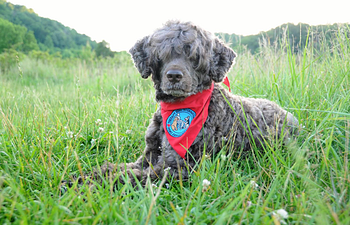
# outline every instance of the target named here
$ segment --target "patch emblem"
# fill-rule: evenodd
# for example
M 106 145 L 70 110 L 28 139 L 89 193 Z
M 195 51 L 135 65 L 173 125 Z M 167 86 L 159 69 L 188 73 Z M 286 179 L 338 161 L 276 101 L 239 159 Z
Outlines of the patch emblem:
M 180 137 L 186 132 L 192 121 L 196 115 L 196 113 L 192 110 L 188 108 L 184 108 L 186 109 L 178 109 L 173 111 L 166 121 L 166 128 L 169 134 L 173 137 Z

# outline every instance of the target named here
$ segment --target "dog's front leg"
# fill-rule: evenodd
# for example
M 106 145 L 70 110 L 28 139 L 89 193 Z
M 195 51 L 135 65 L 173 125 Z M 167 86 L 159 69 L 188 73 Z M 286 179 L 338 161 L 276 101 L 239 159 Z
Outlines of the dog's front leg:
M 161 136 L 164 132 L 162 125 L 162 118 L 159 109 L 154 115 L 150 124 L 146 132 L 145 138 L 146 146 L 144 151 L 142 155 L 138 158 L 136 162 L 128 163 L 120 163 L 122 164 L 106 162 L 100 167 L 95 169 L 93 174 L 94 180 L 98 180 L 101 176 L 106 178 L 107 177 L 114 179 L 117 175 L 120 178 L 115 181 L 124 185 L 125 181 L 129 182 L 135 187 L 137 180 L 143 183 L 145 182 L 145 178 L 150 174 L 151 168 L 157 168 L 160 166 L 156 166 L 159 162 L 161 154 Z M 126 175 L 128 175 L 128 179 L 125 179 Z
M 156 165 L 159 160 L 159 156 L 161 156 L 161 149 L 162 151 L 161 142 L 161 138 L 164 133 L 164 130 L 162 126 L 162 118 L 160 112 L 160 110 L 157 110 L 157 111 L 154 115 L 145 135 L 145 140 L 146 146 L 144 151 L 142 155 L 138 158 L 136 162 L 132 163 L 126 163 L 123 168 L 130 169 L 136 169 L 143 170 L 147 168 L 151 165 Z

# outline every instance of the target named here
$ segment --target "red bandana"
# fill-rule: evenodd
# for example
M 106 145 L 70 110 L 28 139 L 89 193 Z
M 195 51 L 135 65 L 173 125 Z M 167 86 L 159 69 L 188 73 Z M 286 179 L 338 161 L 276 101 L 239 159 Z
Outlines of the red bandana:
M 178 154 L 184 159 L 187 151 L 197 136 L 207 118 L 208 114 L 208 109 L 211 97 L 212 92 L 214 88 L 214 84 L 213 82 L 211 88 L 204 91 L 188 97 L 184 100 L 180 102 L 171 103 L 163 102 L 160 103 L 161 107 L 161 113 L 163 120 L 163 126 L 168 140 L 171 145 Z
M 229 80 L 227 76 L 226 76 L 223 82 L 229 89 L 229 92 L 231 92 L 231 90 Z

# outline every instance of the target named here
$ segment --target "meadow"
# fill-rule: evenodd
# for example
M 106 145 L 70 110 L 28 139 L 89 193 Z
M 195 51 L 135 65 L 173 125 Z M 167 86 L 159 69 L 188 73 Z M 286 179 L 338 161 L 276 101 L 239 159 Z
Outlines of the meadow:
M 280 140 L 271 140 L 264 152 L 254 151 L 248 158 L 241 158 L 224 148 L 220 154 L 206 157 L 198 164 L 189 181 L 185 182 L 169 179 L 164 183 L 159 182 L 135 189 L 128 184 L 114 190 L 111 182 L 106 180 L 104 185 L 91 190 L 84 184 L 77 193 L 73 188 L 62 193 L 60 186 L 61 181 L 90 171 L 107 160 L 111 162 L 133 162 L 140 156 L 145 146 L 144 134 L 153 113 L 159 106 L 154 99 L 154 91 L 150 80 L 143 80 L 134 67 L 129 54 L 119 54 L 113 58 L 85 60 L 73 59 L 39 58 L 20 56 L 15 63 L 0 70 L 0 224 L 350 224 L 350 182 L 349 165 L 350 105 L 350 41 L 347 35 L 349 28 L 344 27 L 335 31 L 332 43 L 322 44 L 322 39 L 317 40 L 321 48 L 314 48 L 315 44 L 311 34 L 306 48 L 295 54 L 286 41 L 279 45 L 269 44 L 262 40 L 259 54 L 253 55 L 242 46 L 235 65 L 228 75 L 231 83 L 232 93 L 248 97 L 265 98 L 274 101 L 295 115 L 300 123 L 300 135 L 288 145 L 282 146 Z

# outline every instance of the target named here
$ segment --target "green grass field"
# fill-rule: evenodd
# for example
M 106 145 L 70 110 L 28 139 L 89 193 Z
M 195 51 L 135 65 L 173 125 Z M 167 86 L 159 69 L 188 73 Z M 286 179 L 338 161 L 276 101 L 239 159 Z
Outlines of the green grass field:
M 301 125 L 301 132 L 296 142 L 281 148 L 280 140 L 272 140 L 264 154 L 253 154 L 248 158 L 237 158 L 223 149 L 223 154 L 204 159 L 192 174 L 189 182 L 169 180 L 163 185 L 159 182 L 136 190 L 127 184 L 114 192 L 110 182 L 106 181 L 105 187 L 98 187 L 91 192 L 86 185 L 81 188 L 82 194 L 71 189 L 62 195 L 59 188 L 61 180 L 88 172 L 105 161 L 118 162 L 131 162 L 137 159 L 145 147 L 144 134 L 153 113 L 158 106 L 154 99 L 154 91 L 150 80 L 142 80 L 133 65 L 129 55 L 123 54 L 111 59 L 89 61 L 52 59 L 48 60 L 23 57 L 15 64 L 0 71 L 0 224 L 309 224 L 350 224 L 350 176 L 349 172 L 350 98 L 350 40 L 340 29 L 332 43 L 319 50 L 313 48 L 313 42 L 299 54 L 292 54 L 285 43 L 282 47 L 262 46 L 260 54 L 252 55 L 246 50 L 239 54 L 236 64 L 229 74 L 233 93 L 242 96 L 265 98 L 275 101 L 298 118 Z M 288 213 L 288 217 L 282 219 L 277 212 L 282 209 Z M 209 187 L 202 186 L 205 179 L 211 182 Z

